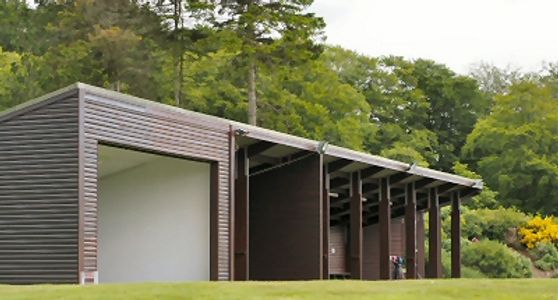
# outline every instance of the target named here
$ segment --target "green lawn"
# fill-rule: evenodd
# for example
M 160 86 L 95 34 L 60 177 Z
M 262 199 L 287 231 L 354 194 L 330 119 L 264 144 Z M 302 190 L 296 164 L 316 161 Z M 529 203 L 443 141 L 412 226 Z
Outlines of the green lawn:
M 459 280 L 432 280 L 377 282 L 357 281 L 323 281 L 301 282 L 223 282 L 187 283 L 165 284 L 161 283 L 141 284 L 85 286 L 53 285 L 25 286 L 0 286 L 0 300 L 23 299 L 37 300 L 60 299 L 202 299 L 316 299 L 320 300 L 335 299 L 349 300 L 354 299 L 429 299 L 538 299 L 558 299 L 558 279 L 502 280 L 484 280 L 463 279 Z

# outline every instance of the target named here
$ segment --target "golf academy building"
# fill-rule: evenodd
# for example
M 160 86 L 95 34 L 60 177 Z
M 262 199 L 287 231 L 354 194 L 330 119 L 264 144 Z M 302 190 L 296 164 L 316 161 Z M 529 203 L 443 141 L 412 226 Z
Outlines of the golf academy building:
M 392 256 L 405 258 L 406 278 L 441 277 L 441 239 L 440 206 L 451 205 L 452 277 L 460 277 L 460 202 L 481 192 L 482 182 L 286 134 L 172 107 L 84 84 L 78 83 L 0 113 L 0 283 L 87 283 L 200 280 L 298 280 L 340 278 L 361 279 L 390 279 L 393 269 Z M 425 233 L 424 212 L 429 212 L 429 230 Z M 425 238 L 429 246 L 425 253 Z

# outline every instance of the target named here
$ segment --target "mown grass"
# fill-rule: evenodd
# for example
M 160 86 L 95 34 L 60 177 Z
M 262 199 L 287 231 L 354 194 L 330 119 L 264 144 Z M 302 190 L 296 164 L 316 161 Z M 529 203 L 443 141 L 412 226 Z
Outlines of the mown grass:
M 209 299 L 237 299 L 242 300 L 259 299 L 315 299 L 319 300 L 336 299 L 350 300 L 355 299 L 426 299 L 430 300 L 439 299 L 553 299 L 558 299 L 558 279 L 552 279 L 491 280 L 462 279 L 458 280 L 435 280 L 375 282 L 365 281 L 320 281 L 298 282 L 233 282 L 171 283 L 126 284 L 110 284 L 93 286 L 51 285 L 21 286 L 0 286 L 0 300 L 24 299 L 28 300 L 71 299 L 97 300 L 114 299 L 194 299 L 198 300 Z

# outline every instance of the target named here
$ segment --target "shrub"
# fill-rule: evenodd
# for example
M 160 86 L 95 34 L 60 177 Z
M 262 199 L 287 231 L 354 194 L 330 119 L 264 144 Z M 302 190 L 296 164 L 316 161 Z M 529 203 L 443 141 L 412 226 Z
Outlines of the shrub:
M 451 255 L 450 248 L 442 247 L 442 270 L 443 278 L 451 278 Z M 478 270 L 464 265 L 462 263 L 461 270 L 461 278 L 487 278 L 487 276 Z M 461 239 L 461 248 L 468 246 L 471 242 L 465 239 Z M 445 243 L 450 240 L 444 240 Z
M 478 270 L 470 267 L 464 266 L 462 266 L 461 273 L 461 277 L 464 278 L 487 278 L 487 276 Z
M 496 240 L 506 244 L 506 233 L 510 230 L 526 225 L 529 217 L 525 214 L 517 210 L 510 208 L 484 209 L 478 209 L 474 210 L 463 208 L 461 221 L 462 223 L 462 237 L 470 240 L 474 238 Z M 445 234 L 449 236 L 451 228 L 450 219 L 446 218 L 443 224 Z
M 530 249 L 534 248 L 540 243 L 558 243 L 558 223 L 555 222 L 554 218 L 550 216 L 543 218 L 539 215 L 533 218 L 527 222 L 527 224 L 523 226 L 519 229 L 519 233 L 521 237 L 521 242 Z
M 558 268 L 558 250 L 554 244 L 548 243 L 540 243 L 534 248 L 529 250 L 529 254 L 533 256 L 535 261 L 534 260 L 534 265 L 538 268 L 545 271 L 550 271 Z
M 488 240 L 483 240 L 476 243 L 472 243 L 463 248 L 462 255 L 462 263 L 466 266 L 477 270 L 491 278 L 527 278 L 532 276 L 531 269 L 531 261 L 512 250 L 500 242 Z

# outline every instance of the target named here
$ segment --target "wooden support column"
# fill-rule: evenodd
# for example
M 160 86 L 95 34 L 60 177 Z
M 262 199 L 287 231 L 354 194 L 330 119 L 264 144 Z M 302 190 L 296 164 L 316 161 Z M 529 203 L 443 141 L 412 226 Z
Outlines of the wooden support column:
M 460 197 L 459 192 L 453 192 L 451 195 L 451 203 L 452 207 L 451 218 L 451 272 L 452 278 L 461 278 L 461 257 L 460 240 L 461 234 L 460 211 Z
M 234 223 L 234 245 L 235 249 L 234 268 L 234 279 L 240 281 L 248 280 L 249 276 L 249 190 L 249 166 L 247 153 L 246 149 L 239 149 L 237 152 L 237 168 L 235 184 L 235 205 L 234 209 L 235 213 Z
M 405 243 L 407 268 L 406 277 L 408 279 L 417 279 L 417 247 L 416 212 L 416 193 L 414 181 L 407 184 L 406 189 L 406 196 L 405 219 L 405 231 L 406 245 Z
M 440 215 L 439 198 L 437 188 L 431 188 L 429 192 L 429 251 L 428 274 L 428 278 L 442 278 L 441 253 L 441 226 Z
M 323 272 L 322 279 L 329 279 L 329 254 L 330 248 L 329 244 L 330 228 L 330 200 L 329 191 L 330 193 L 329 184 L 329 179 L 330 177 L 328 173 L 327 166 L 324 166 L 323 179 L 323 204 L 322 206 L 323 212 L 322 216 L 323 238 L 322 242 L 323 246 L 322 253 L 323 251 Z
M 362 258 L 363 236 L 363 226 L 362 228 L 363 218 L 362 193 L 362 187 L 360 173 L 356 172 L 351 175 L 351 189 L 350 212 L 350 267 L 351 279 L 362 279 Z
M 379 255 L 380 279 L 386 280 L 391 278 L 390 245 L 390 241 L 391 233 L 390 229 L 391 221 L 390 184 L 389 177 L 380 179 L 380 188 L 379 211 L 378 210 L 379 218 L 379 234 L 380 238 L 379 245 Z
M 417 234 L 416 236 L 417 240 L 417 278 L 426 278 L 425 267 L 425 239 L 424 212 L 417 212 L 416 224 L 417 224 L 416 230 Z

